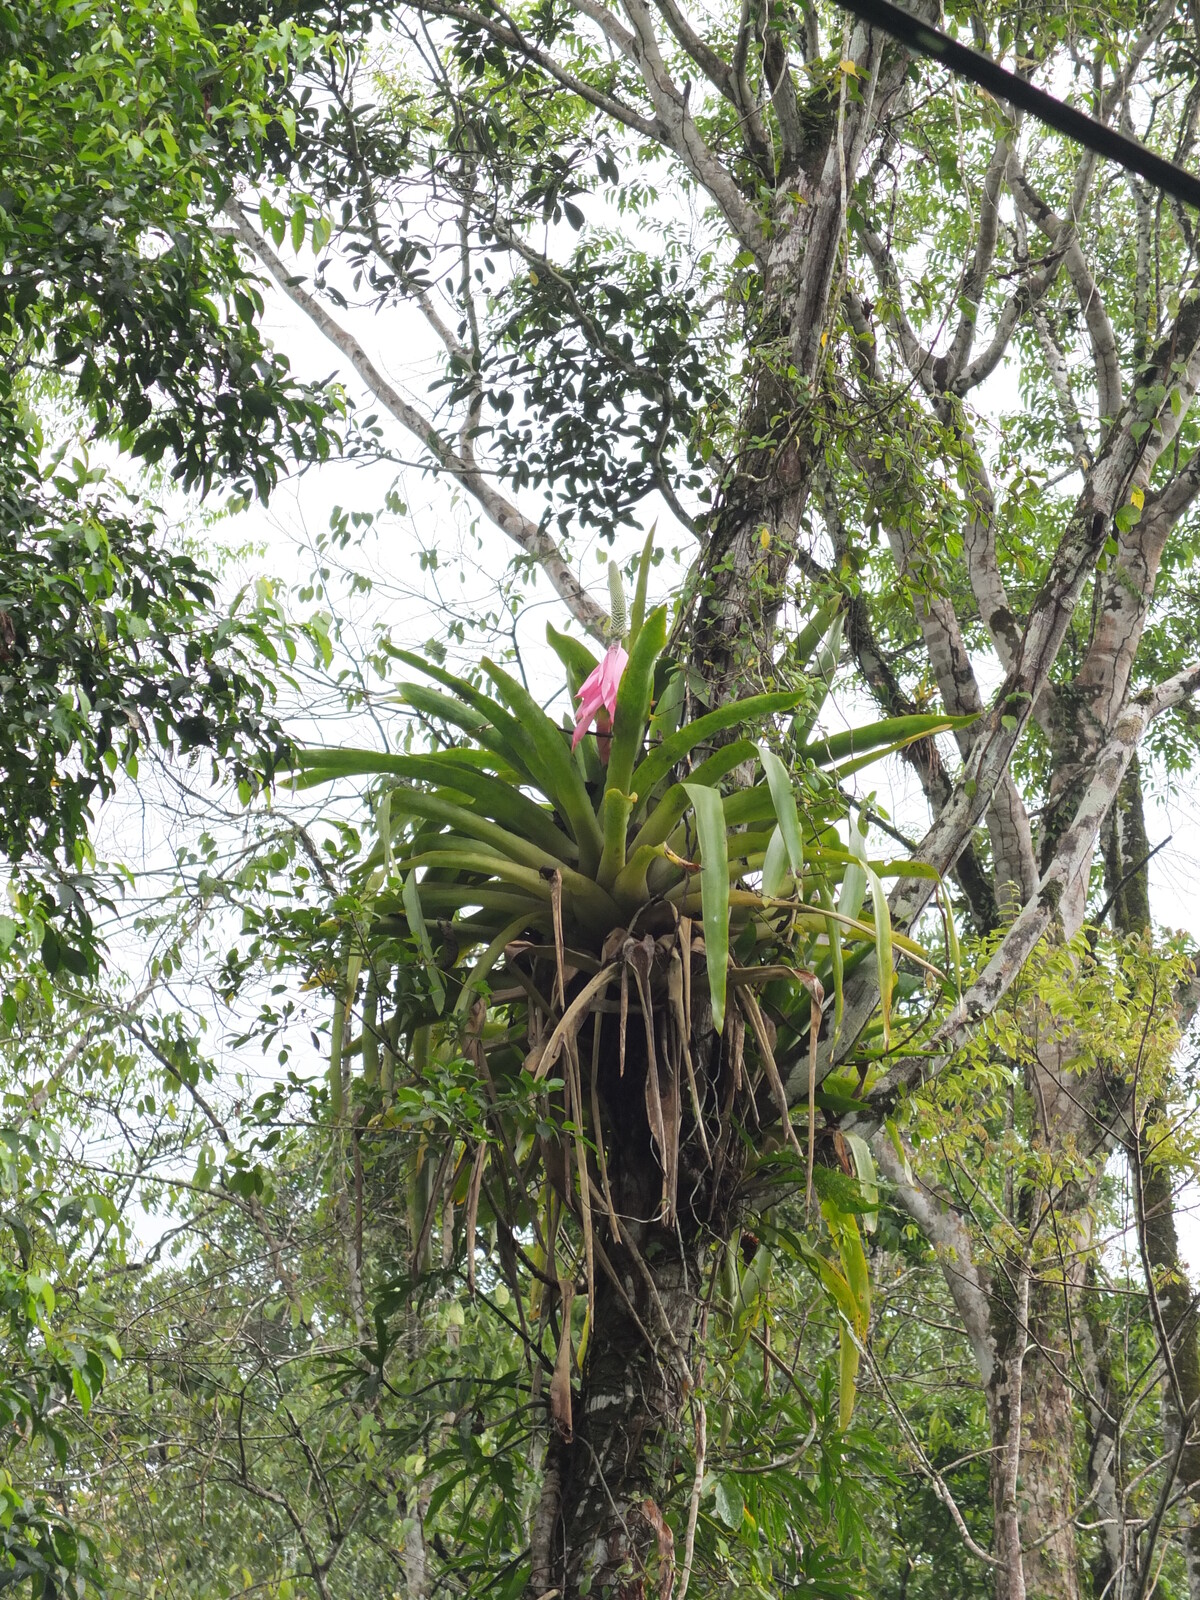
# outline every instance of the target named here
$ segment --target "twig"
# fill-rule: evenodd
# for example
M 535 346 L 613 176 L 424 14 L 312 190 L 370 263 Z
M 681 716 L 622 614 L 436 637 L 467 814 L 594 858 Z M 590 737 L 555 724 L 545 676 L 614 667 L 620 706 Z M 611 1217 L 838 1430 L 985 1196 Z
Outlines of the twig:
M 684 1549 L 684 1556 L 678 1592 L 678 1600 L 685 1600 L 689 1584 L 694 1555 L 695 1537 L 706 1462 L 706 1410 L 702 1399 L 697 1394 L 694 1399 L 695 1413 L 695 1473 L 689 1507 Z

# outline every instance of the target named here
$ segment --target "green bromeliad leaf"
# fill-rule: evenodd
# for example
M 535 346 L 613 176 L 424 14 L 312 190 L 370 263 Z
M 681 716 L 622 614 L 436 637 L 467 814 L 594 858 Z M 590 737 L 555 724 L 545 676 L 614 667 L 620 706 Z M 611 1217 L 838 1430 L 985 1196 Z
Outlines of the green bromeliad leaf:
M 402 886 L 403 901 L 410 926 L 421 952 L 436 1011 L 440 1015 L 445 1007 L 445 987 L 436 963 L 432 946 L 425 923 L 415 871 L 410 870 L 403 879 Z
M 704 937 L 714 1026 L 719 1033 L 724 1023 L 729 951 L 729 909 L 730 901 L 727 832 L 719 795 L 713 788 L 691 783 L 684 785 L 693 805 L 701 854 L 701 890 Z
M 514 712 L 533 751 L 530 767 L 536 782 L 566 818 L 579 847 L 581 867 L 587 872 L 595 871 L 603 844 L 594 809 L 579 771 L 572 758 L 563 730 L 553 723 L 526 689 L 508 674 L 485 658 L 482 664 L 490 679 L 509 708 Z
M 802 759 L 811 759 L 819 766 L 832 766 L 851 758 L 879 752 L 886 746 L 897 750 L 918 739 L 965 727 L 978 720 L 976 715 L 954 716 L 932 712 L 885 719 L 861 728 L 849 730 L 804 744 L 798 753 Z
M 658 607 L 647 618 L 634 642 L 619 686 L 611 742 L 606 789 L 615 788 L 625 794 L 631 787 L 637 754 L 643 743 L 652 700 L 655 666 L 666 642 L 667 616 L 666 607 Z
M 639 560 L 635 594 L 629 617 L 629 644 L 631 651 L 635 644 L 642 628 L 646 613 L 649 572 L 650 573 L 656 530 L 656 524 L 649 531 Z
M 792 873 L 799 878 L 803 871 L 804 859 L 803 837 L 791 778 L 779 756 L 764 743 L 759 745 L 759 752 L 778 822 L 778 827 L 786 850 Z
M 419 993 L 465 1017 L 497 967 L 505 970 L 513 950 L 571 948 L 575 971 L 606 960 L 612 937 L 659 936 L 671 917 L 700 918 L 714 1027 L 724 1028 L 732 948 L 739 984 L 757 960 L 773 971 L 811 971 L 833 997 L 833 1036 L 841 1030 L 845 974 L 873 955 L 878 973 L 884 1049 L 889 1046 L 898 957 L 929 966 L 918 946 L 892 931 L 882 879 L 890 874 L 931 873 L 923 863 L 868 860 L 865 821 L 852 822 L 847 845 L 837 831 L 845 810 L 834 785 L 812 774 L 811 767 L 873 761 L 910 740 L 955 727 L 957 720 L 927 713 L 802 743 L 797 759 L 809 768 L 801 790 L 773 741 L 749 739 L 782 713 L 813 714 L 812 686 L 756 695 L 718 708 L 661 737 L 651 715 L 657 699 L 680 675 L 663 657 L 667 634 L 666 608 L 644 609 L 648 543 L 635 591 L 629 649 L 606 753 L 596 743 L 572 753 L 570 728 L 556 725 L 521 682 L 485 659 L 486 691 L 410 652 L 394 652 L 438 686 L 402 685 L 402 698 L 416 709 L 461 731 L 465 744 L 432 752 L 395 754 L 354 749 L 301 751 L 291 762 L 296 787 L 358 778 L 382 780 L 380 844 L 364 859 L 364 894 L 376 917 L 368 942 L 408 937 L 429 975 Z M 785 983 L 772 1004 L 789 1063 L 807 1051 L 812 1005 L 803 985 Z M 832 601 L 815 619 L 803 649 L 818 652 L 818 702 L 831 676 L 840 619 Z M 596 665 L 590 647 L 551 628 L 546 633 L 574 689 Z M 730 783 L 731 775 L 758 763 L 763 776 L 749 785 Z M 860 915 L 869 891 L 873 916 Z
M 759 726 L 774 714 L 794 711 L 806 697 L 802 690 L 764 694 L 729 703 L 687 724 L 660 744 L 645 757 L 632 773 L 631 786 L 643 800 L 652 795 L 657 785 L 696 750 L 726 730 L 737 727 L 749 728 Z

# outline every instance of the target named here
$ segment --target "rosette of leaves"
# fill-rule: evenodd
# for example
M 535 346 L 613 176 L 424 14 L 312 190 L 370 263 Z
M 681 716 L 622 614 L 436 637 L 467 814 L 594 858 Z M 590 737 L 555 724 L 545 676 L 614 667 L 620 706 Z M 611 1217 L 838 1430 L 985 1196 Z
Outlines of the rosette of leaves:
M 502 1225 L 533 1240 L 535 1271 L 586 1287 L 591 1328 L 597 1271 L 611 1274 L 611 1251 L 646 1248 L 638 1217 L 682 1237 L 728 1225 L 744 1160 L 743 1127 L 768 1124 L 811 1188 L 817 1129 L 816 1045 L 822 1027 L 840 1029 L 844 976 L 859 961 L 874 959 L 879 978 L 878 1042 L 887 1048 L 899 957 L 925 962 L 919 947 L 891 930 L 882 878 L 929 868 L 869 860 L 863 826 L 847 824 L 837 779 L 914 739 L 954 726 L 938 714 L 904 717 L 823 739 L 812 732 L 836 662 L 841 627 L 836 600 L 811 619 L 794 654 L 809 670 L 796 686 L 754 695 L 682 722 L 684 671 L 666 656 L 667 610 L 646 610 L 644 558 L 612 726 L 571 749 L 571 727 L 557 725 L 519 681 L 493 661 L 483 661 L 484 688 L 404 651 L 396 655 L 431 682 L 403 684 L 400 698 L 425 720 L 459 732 L 461 743 L 422 754 L 313 749 L 296 756 L 298 785 L 378 777 L 375 848 L 364 864 L 359 916 L 343 928 L 347 957 L 334 1021 L 331 1095 L 336 1118 L 344 1115 L 352 1060 L 362 1059 L 360 1106 L 379 1096 L 379 1115 L 446 1130 L 444 1145 L 424 1134 L 412 1185 L 413 1264 L 427 1260 L 434 1222 L 457 1204 L 468 1278 L 475 1285 L 477 1228 L 501 1193 L 510 1201 Z M 597 663 L 590 649 L 548 629 L 573 693 Z M 807 1142 L 793 1129 L 792 1100 L 807 1102 Z M 556 1416 L 568 1431 L 561 1382 Z

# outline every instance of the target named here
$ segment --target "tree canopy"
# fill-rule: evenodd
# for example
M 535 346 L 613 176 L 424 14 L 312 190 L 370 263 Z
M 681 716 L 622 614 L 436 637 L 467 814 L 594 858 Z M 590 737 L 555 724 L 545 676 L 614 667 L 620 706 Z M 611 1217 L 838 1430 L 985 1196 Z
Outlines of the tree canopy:
M 251 616 L 222 617 L 211 575 L 171 536 L 150 484 L 126 491 L 116 479 L 111 447 L 151 463 L 170 453 L 172 475 L 186 487 L 264 494 L 301 453 L 316 460 L 329 447 L 329 402 L 290 379 L 286 361 L 264 343 L 257 325 L 263 303 L 227 243 L 214 238 L 205 213 L 224 192 L 215 131 L 226 119 L 251 141 L 270 120 L 263 89 L 288 50 L 277 34 L 206 40 L 186 8 L 41 5 L 6 8 L 0 16 L 6 64 L 1 80 L 0 299 L 3 558 L 0 766 L 4 784 L 3 851 L 8 861 L 48 887 L 28 902 L 49 967 L 59 945 L 80 972 L 92 958 L 85 874 L 91 806 L 111 791 L 117 766 L 135 769 L 139 749 L 210 750 L 242 783 L 268 776 L 282 734 L 271 718 L 261 652 L 264 635 Z

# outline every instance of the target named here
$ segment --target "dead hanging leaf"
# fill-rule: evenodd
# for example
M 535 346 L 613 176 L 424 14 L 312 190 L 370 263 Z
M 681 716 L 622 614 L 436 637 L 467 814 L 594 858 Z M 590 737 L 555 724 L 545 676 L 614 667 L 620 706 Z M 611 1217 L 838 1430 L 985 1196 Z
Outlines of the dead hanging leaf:
M 680 1131 L 681 1125 L 681 1099 L 678 1063 L 672 1060 L 667 1038 L 668 1019 L 665 1015 L 658 1018 L 660 1029 L 660 1056 L 666 1067 L 665 1081 L 660 1078 L 660 1098 L 665 1140 L 664 1167 L 664 1209 L 673 1216 L 677 1205 Z
M 686 969 L 676 950 L 671 956 L 668 968 L 668 996 L 672 1007 L 679 1046 L 679 1053 L 686 1071 L 695 1124 L 707 1164 L 711 1169 L 712 1159 L 706 1131 L 690 1047 L 690 1022 L 685 998 L 686 988 Z
M 645 1104 L 651 1133 L 657 1146 L 662 1174 L 662 1212 L 664 1222 L 669 1222 L 674 1212 L 675 1197 L 670 1148 L 661 1094 L 655 1038 L 655 1022 L 648 981 L 654 943 L 648 938 L 643 941 L 626 940 L 625 951 L 627 968 L 633 971 L 638 993 L 646 1044 L 647 1058 L 645 1089 Z
M 642 1513 L 656 1536 L 659 1567 L 658 1576 L 660 1600 L 671 1600 L 675 1580 L 674 1536 L 656 1503 L 647 1496 L 642 1503 Z
M 818 1047 L 823 1015 L 824 993 L 823 986 L 815 974 L 804 970 L 794 969 L 794 976 L 808 989 L 811 1004 L 809 1042 L 808 1103 L 808 1122 L 806 1164 L 806 1215 L 811 1212 L 813 1193 L 813 1172 L 815 1156 L 816 1107 L 816 1082 Z
M 665 856 L 671 863 L 689 874 L 698 874 L 701 870 L 701 864 L 682 857 L 675 853 L 668 845 L 664 844 L 662 848 Z
M 545 1277 L 557 1283 L 556 1246 L 558 1232 L 562 1217 L 562 1203 L 548 1177 L 543 1184 L 539 1198 L 538 1211 L 534 1219 L 538 1237 L 545 1240 L 544 1245 L 535 1244 L 533 1254 L 534 1263 Z M 543 1314 L 543 1276 L 532 1276 L 530 1290 L 530 1315 L 535 1319 Z M 501 1231 L 497 1237 L 504 1238 Z
M 560 1008 L 565 1007 L 565 988 L 566 984 L 563 928 L 562 919 L 562 872 L 556 868 L 551 875 L 551 893 L 552 915 L 555 942 L 557 1003 Z
M 727 1057 L 731 1066 L 734 1094 L 741 1092 L 743 1078 L 745 1019 L 738 1008 L 732 1006 L 727 1009 L 724 1036 L 727 1048 Z
M 753 992 L 747 988 L 734 991 L 751 1024 L 771 1089 L 777 1105 L 786 1135 L 798 1154 L 803 1154 L 789 1115 L 785 1089 L 774 1058 L 772 1044 L 763 1015 Z
M 670 1192 L 670 1164 L 667 1138 L 657 1065 L 651 1051 L 651 1059 L 647 1065 L 645 1091 L 645 1105 L 651 1133 L 658 1150 L 662 1174 L 662 1221 L 669 1224 L 672 1215 L 674 1197 Z
M 537 1146 L 546 1178 L 561 1201 L 566 1205 L 571 1205 L 570 1186 L 570 1156 L 567 1144 L 560 1134 L 538 1133 Z
M 588 1162 L 583 1130 L 584 1120 L 577 1041 L 573 1036 L 566 1046 L 567 1074 L 570 1091 L 570 1118 L 574 1129 L 573 1138 L 580 1189 L 580 1205 L 586 1264 L 588 1325 L 591 1326 L 595 1308 L 594 1265 L 594 1236 Z
M 451 1140 L 444 1148 L 430 1187 L 428 1200 L 414 1246 L 411 1259 L 411 1269 L 415 1275 L 420 1272 L 432 1231 L 435 1217 L 443 1205 L 443 1188 L 454 1150 L 454 1144 Z
M 564 1442 L 571 1443 L 573 1435 L 571 1375 L 572 1355 L 571 1326 L 571 1308 L 573 1296 L 573 1287 L 569 1279 L 560 1279 L 560 1290 L 562 1298 L 561 1312 L 562 1320 L 556 1363 L 550 1386 L 549 1397 L 551 1417 Z
M 833 1135 L 833 1145 L 835 1154 L 842 1169 L 846 1176 L 853 1178 L 857 1176 L 855 1168 L 845 1139 L 840 1130 L 835 1129 Z
M 481 1141 L 475 1155 L 468 1192 L 465 1231 L 465 1245 L 467 1265 L 468 1291 L 473 1295 L 475 1291 L 475 1243 L 479 1200 L 488 1147 L 485 1141 Z
M 619 1075 L 623 1080 L 625 1068 L 628 1013 L 628 966 L 623 964 L 621 968 L 620 994 L 619 1031 Z
M 605 1148 L 605 1141 L 601 1117 L 597 1082 L 598 1077 L 601 1030 L 598 1016 L 593 1020 L 593 1042 L 589 1088 L 593 1137 L 606 1212 L 606 1220 L 617 1243 L 621 1242 L 621 1232 L 610 1187 Z
M 564 1013 L 547 1042 L 534 1074 L 537 1079 L 546 1078 L 555 1063 L 567 1036 L 575 1037 L 595 999 L 608 986 L 615 968 L 610 964 L 605 966 L 578 994 Z

